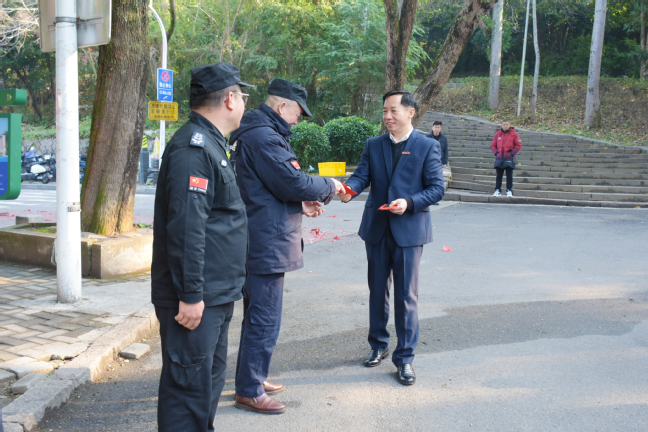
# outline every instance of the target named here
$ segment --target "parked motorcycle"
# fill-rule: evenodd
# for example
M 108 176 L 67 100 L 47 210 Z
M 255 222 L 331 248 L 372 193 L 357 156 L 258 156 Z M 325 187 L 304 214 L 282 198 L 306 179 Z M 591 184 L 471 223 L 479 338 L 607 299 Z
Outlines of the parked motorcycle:
M 54 179 L 50 166 L 45 163 L 45 159 L 40 155 L 36 154 L 34 151 L 34 147 L 32 146 L 29 151 L 24 153 L 22 158 L 21 181 L 41 181 L 44 185 Z

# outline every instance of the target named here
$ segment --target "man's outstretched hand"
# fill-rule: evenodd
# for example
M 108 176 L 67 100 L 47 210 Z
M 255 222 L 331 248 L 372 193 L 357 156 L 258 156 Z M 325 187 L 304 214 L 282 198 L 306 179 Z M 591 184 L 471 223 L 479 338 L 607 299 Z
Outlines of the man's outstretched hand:
M 322 214 L 325 210 L 321 208 L 322 204 L 317 201 L 302 201 L 302 213 L 308 217 L 316 217 Z
M 200 323 L 204 309 L 204 302 L 202 301 L 192 304 L 179 301 L 179 312 L 175 319 L 178 323 L 190 330 L 197 328 Z
M 339 195 L 344 194 L 346 191 L 342 183 L 337 180 L 333 178 L 330 179 L 334 182 L 334 183 L 336 187 L 336 194 Z

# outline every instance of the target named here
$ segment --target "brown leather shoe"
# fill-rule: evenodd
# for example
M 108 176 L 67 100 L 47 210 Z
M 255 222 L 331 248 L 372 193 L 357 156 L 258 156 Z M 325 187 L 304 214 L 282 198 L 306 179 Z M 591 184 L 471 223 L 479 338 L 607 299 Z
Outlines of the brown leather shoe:
M 285 405 L 276 400 L 264 393 L 260 396 L 255 398 L 248 398 L 237 395 L 235 397 L 235 407 L 240 409 L 258 413 L 271 415 L 284 413 L 286 409 Z
M 266 381 L 265 380 L 262 384 L 265 392 L 268 395 L 272 395 L 277 394 L 285 390 L 285 386 L 283 384 L 279 383 L 273 383 Z

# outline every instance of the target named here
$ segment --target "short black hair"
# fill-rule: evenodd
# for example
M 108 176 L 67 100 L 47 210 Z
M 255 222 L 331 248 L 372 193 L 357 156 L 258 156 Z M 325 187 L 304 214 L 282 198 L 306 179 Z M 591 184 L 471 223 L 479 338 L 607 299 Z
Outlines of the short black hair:
M 395 95 L 402 95 L 401 104 L 405 107 L 411 107 L 418 111 L 418 105 L 416 100 L 413 94 L 405 90 L 393 90 L 388 92 L 383 95 L 383 104 L 388 97 Z
M 433 124 L 433 126 L 440 125 L 441 127 L 442 123 L 441 121 L 435 121 Z
M 222 104 L 227 96 L 231 92 L 240 92 L 241 90 L 238 84 L 233 85 L 210 93 L 196 94 L 195 95 L 193 86 L 190 95 L 190 109 L 205 108 L 216 108 Z
M 502 125 L 505 121 L 506 122 L 510 123 L 511 122 L 507 119 L 503 119 L 502 121 Z

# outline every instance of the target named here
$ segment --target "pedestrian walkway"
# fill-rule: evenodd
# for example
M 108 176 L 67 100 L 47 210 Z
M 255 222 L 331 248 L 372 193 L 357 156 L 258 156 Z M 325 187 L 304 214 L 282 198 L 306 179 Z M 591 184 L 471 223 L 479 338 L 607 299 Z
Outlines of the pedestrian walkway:
M 28 360 L 49 362 L 53 357 L 71 358 L 79 354 L 116 324 L 123 322 L 137 307 L 142 308 L 148 300 L 148 287 L 149 276 L 145 274 L 125 279 L 114 280 L 83 280 L 84 300 L 73 306 L 56 303 L 57 291 L 56 274 L 54 270 L 35 268 L 0 261 L 0 360 L 4 362 L 13 361 L 21 357 Z M 121 302 L 133 302 L 131 307 L 115 307 L 115 301 L 94 297 L 90 299 L 84 295 L 103 290 L 104 297 L 110 296 L 110 292 L 122 292 L 129 287 L 137 287 L 146 291 L 146 297 L 133 293 L 130 299 L 127 295 Z M 55 368 L 60 364 L 52 361 Z M 0 369 L 5 369 L 1 362 Z M 135 297 L 141 301 L 133 301 Z

